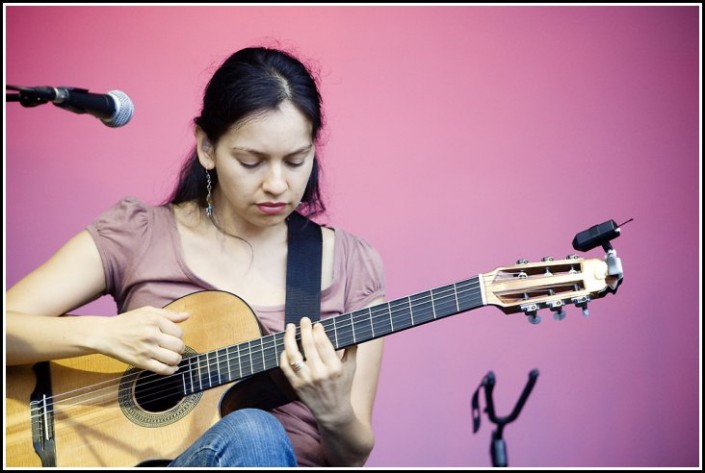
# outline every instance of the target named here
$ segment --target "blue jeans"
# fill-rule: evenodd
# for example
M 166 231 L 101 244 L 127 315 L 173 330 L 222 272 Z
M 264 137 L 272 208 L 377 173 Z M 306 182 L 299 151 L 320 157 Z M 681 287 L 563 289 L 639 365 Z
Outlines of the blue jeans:
M 266 411 L 248 408 L 231 412 L 214 425 L 183 453 L 171 462 L 167 466 L 182 467 L 265 467 L 297 466 L 296 457 L 289 437 L 278 419 Z

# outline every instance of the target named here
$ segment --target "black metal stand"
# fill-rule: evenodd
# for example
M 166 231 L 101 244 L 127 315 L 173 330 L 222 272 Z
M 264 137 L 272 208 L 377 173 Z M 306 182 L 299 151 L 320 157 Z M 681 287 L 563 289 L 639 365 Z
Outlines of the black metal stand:
M 490 450 L 493 466 L 498 467 L 504 467 L 508 466 L 508 461 L 506 443 L 502 437 L 503 431 L 505 426 L 516 419 L 531 392 L 539 374 L 538 370 L 534 369 L 529 374 L 529 379 L 518 401 L 510 415 L 503 417 L 497 417 L 495 410 L 494 403 L 492 395 L 495 383 L 495 377 L 493 372 L 491 371 L 484 377 L 482 382 L 475 392 L 472 399 L 473 433 L 479 431 L 480 423 L 479 394 L 480 389 L 484 387 L 487 406 L 485 410 L 488 414 L 489 420 L 497 426 L 492 435 Z
M 25 107 L 34 107 L 48 103 L 47 99 L 39 96 L 32 88 L 10 85 L 6 85 L 6 90 L 10 90 L 17 91 L 17 93 L 6 93 L 6 102 L 18 102 Z

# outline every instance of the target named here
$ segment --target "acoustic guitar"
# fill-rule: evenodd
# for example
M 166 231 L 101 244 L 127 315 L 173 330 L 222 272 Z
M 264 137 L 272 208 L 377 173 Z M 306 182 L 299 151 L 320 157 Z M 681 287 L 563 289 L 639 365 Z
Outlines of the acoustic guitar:
M 294 399 L 293 391 L 283 380 L 283 373 L 278 369 L 280 353 L 284 350 L 283 332 L 263 336 L 253 311 L 242 299 L 228 292 L 202 291 L 185 296 L 167 305 L 167 309 L 189 312 L 190 318 L 182 324 L 187 350 L 176 374 L 165 376 L 135 368 L 103 355 L 89 355 L 23 366 L 6 367 L 6 463 L 12 467 L 120 467 L 155 464 L 176 457 L 229 411 L 248 406 L 272 408 Z M 415 327 L 456 314 L 491 305 L 508 314 L 525 313 L 534 324 L 539 320 L 537 311 L 549 308 L 559 320 L 566 315 L 562 308 L 570 303 L 584 308 L 591 299 L 602 297 L 616 289 L 606 262 L 600 259 L 584 259 L 575 256 L 560 260 L 545 259 L 534 263 L 522 262 L 462 281 L 323 320 L 324 329 L 337 350 Z

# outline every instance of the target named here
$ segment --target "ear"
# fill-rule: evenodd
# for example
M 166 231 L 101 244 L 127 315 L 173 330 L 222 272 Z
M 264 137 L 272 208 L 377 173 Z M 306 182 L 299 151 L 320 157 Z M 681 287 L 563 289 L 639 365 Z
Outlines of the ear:
M 205 133 L 198 125 L 195 129 L 196 149 L 199 161 L 204 168 L 209 170 L 215 168 L 214 150 L 213 146 L 208 139 Z

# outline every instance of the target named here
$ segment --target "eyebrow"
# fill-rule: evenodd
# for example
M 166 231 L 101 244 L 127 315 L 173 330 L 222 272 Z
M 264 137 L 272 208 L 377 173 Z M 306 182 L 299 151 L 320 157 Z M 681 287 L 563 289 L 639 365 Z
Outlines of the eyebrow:
M 253 149 L 234 146 L 232 148 L 233 150 L 242 151 L 253 155 L 260 158 L 266 158 L 270 156 L 266 153 Z M 310 144 L 303 147 L 299 149 L 285 155 L 284 158 L 289 157 L 308 152 L 312 149 L 314 145 Z

